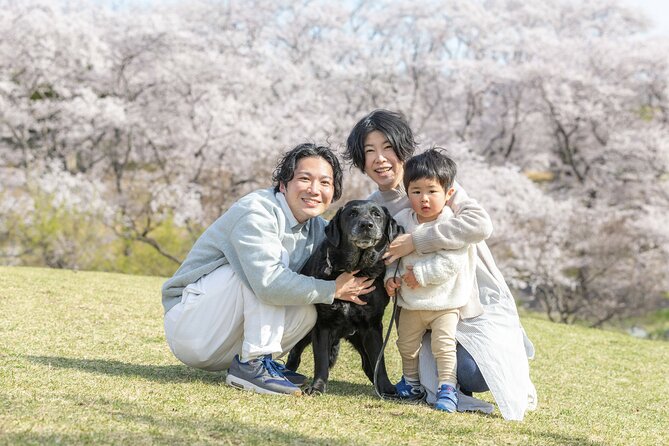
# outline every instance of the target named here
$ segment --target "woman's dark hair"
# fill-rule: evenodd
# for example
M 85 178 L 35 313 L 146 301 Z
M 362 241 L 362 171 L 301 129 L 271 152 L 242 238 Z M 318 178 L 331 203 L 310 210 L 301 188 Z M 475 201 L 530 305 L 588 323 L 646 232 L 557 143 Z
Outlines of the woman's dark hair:
M 457 166 L 454 160 L 448 156 L 444 149 L 438 147 L 434 147 L 426 151 L 409 159 L 404 166 L 403 184 L 408 192 L 410 182 L 422 179 L 436 179 L 445 191 L 452 187 L 454 181 L 457 173 Z
M 346 161 L 358 168 L 364 173 L 365 161 L 364 141 L 368 134 L 374 131 L 379 131 L 385 135 L 392 147 L 399 160 L 404 162 L 411 157 L 415 149 L 415 143 L 413 133 L 404 115 L 400 113 L 381 109 L 377 109 L 370 113 L 359 121 L 354 127 L 348 136 L 346 150 L 343 156 Z
M 274 170 L 272 177 L 275 192 L 278 192 L 281 184 L 286 184 L 293 179 L 297 165 L 300 159 L 308 157 L 319 157 L 324 159 L 331 165 L 333 172 L 333 184 L 334 188 L 333 201 L 338 200 L 342 194 L 342 179 L 343 175 L 340 163 L 335 154 L 327 146 L 318 146 L 312 143 L 304 143 L 298 145 L 284 154 Z

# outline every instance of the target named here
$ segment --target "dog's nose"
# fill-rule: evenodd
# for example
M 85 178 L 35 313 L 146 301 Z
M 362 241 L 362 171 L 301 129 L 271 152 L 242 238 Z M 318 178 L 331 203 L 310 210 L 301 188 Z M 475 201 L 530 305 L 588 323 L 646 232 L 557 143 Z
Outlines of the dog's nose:
M 372 229 L 374 226 L 373 222 L 369 221 L 364 221 L 364 220 L 360 222 L 360 227 L 363 229 Z

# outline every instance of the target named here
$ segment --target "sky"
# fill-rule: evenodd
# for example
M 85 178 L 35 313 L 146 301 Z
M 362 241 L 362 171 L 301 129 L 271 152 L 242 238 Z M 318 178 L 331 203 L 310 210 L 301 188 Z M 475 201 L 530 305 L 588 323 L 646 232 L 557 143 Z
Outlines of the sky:
M 653 24 L 653 27 L 650 33 L 654 35 L 658 35 L 669 36 L 669 0 L 619 0 L 622 4 L 626 4 L 633 8 L 638 8 L 648 16 Z M 166 0 L 94 0 L 100 3 L 113 5 L 118 7 L 128 3 L 147 3 L 145 4 L 159 3 Z M 178 0 L 169 0 L 173 2 Z
M 621 3 L 626 4 L 633 8 L 638 8 L 650 18 L 654 25 L 651 34 L 656 34 L 665 36 L 669 36 L 669 0 L 621 0 Z

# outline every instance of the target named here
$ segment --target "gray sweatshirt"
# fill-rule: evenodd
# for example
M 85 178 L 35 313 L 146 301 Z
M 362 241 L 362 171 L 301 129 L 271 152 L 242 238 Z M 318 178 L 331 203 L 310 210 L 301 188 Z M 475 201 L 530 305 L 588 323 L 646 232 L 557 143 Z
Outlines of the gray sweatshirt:
M 194 244 L 186 259 L 172 277 L 162 286 L 162 301 L 165 313 L 179 302 L 184 288 L 223 265 L 230 264 L 241 279 L 256 295 L 263 302 L 275 305 L 300 305 L 316 303 L 333 303 L 336 283 L 297 274 L 314 250 L 324 238 L 325 219 L 317 217 L 300 224 L 293 215 L 282 192 L 275 193 L 273 189 L 263 189 L 249 194 L 239 200 L 210 226 L 205 231 Z

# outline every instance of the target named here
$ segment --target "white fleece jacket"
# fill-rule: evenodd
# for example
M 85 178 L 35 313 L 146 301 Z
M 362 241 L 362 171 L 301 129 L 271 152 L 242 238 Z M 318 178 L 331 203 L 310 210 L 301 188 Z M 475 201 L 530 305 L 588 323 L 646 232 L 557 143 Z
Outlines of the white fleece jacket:
M 462 307 L 471 299 L 473 294 L 478 298 L 478 289 L 475 284 L 476 249 L 474 244 L 469 244 L 459 249 L 449 250 L 439 250 L 434 252 L 421 254 L 415 251 L 401 259 L 399 265 L 398 276 L 405 274 L 408 266 L 413 266 L 413 272 L 420 287 L 413 289 L 403 284 L 400 290 L 397 301 L 399 306 L 411 310 L 442 310 Z M 418 227 L 426 227 L 439 224 L 454 216 L 453 211 L 446 206 L 435 221 L 419 224 L 415 211 L 409 208 L 401 211 L 394 217 L 398 224 L 402 225 L 407 233 L 413 233 Z M 393 264 L 388 267 L 386 273 L 386 280 L 394 276 L 397 265 Z

